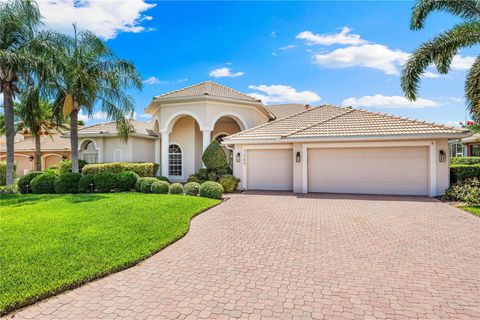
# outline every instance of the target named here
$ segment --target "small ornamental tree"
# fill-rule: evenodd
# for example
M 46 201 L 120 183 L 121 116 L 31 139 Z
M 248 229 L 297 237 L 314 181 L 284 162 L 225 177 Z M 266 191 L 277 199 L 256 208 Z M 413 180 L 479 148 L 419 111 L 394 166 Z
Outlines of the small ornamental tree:
M 207 147 L 202 156 L 202 160 L 206 167 L 210 170 L 215 170 L 224 168 L 228 167 L 228 161 L 225 153 L 222 147 L 218 141 L 215 140 Z

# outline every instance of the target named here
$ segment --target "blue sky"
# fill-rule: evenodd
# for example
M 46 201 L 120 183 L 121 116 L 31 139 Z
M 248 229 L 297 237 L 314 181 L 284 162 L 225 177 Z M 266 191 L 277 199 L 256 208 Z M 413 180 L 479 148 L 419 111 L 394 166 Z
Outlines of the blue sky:
M 212 80 L 249 94 L 254 94 L 268 103 L 302 102 L 314 105 L 325 103 L 348 105 L 440 123 L 452 123 L 465 120 L 463 89 L 466 71 L 478 51 L 472 50 L 460 52 L 460 56 L 455 60 L 454 69 L 449 75 L 437 75 L 432 68 L 422 82 L 419 101 L 413 104 L 402 99 L 399 72 L 409 53 L 423 41 L 450 27 L 459 20 L 446 14 L 434 14 L 428 20 L 426 29 L 414 32 L 409 30 L 409 20 L 413 2 L 379 2 L 375 1 L 321 2 L 147 2 L 141 0 L 117 1 L 79 1 L 74 9 L 71 0 L 59 0 L 56 4 L 40 1 L 40 7 L 48 25 L 56 29 L 69 28 L 71 21 L 77 21 L 80 27 L 88 27 L 104 38 L 118 56 L 133 61 L 145 80 L 143 92 L 131 94 L 135 97 L 137 119 L 148 120 L 142 112 L 153 96 L 206 80 Z M 100 112 L 89 123 L 104 121 Z M 60 4 L 63 8 L 62 14 L 57 14 Z

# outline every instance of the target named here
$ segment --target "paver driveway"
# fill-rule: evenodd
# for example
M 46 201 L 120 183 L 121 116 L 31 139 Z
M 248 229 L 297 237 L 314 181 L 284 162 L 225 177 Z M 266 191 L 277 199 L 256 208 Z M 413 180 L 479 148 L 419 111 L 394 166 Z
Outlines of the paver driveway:
M 194 219 L 190 231 L 186 237 L 135 267 L 118 273 L 24 309 L 16 314 L 15 318 L 55 319 L 86 318 L 165 319 L 265 318 L 280 319 L 302 318 L 351 319 L 405 319 L 409 318 L 444 319 L 480 319 L 480 219 L 437 201 L 425 198 L 325 195 L 295 196 L 291 194 L 240 194 Z

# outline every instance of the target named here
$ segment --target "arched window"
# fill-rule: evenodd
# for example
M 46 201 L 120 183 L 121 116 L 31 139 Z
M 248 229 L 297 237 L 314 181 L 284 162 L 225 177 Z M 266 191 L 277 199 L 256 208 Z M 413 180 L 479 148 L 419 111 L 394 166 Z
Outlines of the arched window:
M 169 147 L 169 176 L 175 176 L 180 177 L 183 175 L 182 160 L 182 152 L 181 148 L 177 145 L 172 143 Z
M 88 162 L 89 163 L 97 163 L 98 161 L 98 151 L 95 144 L 93 140 L 89 140 L 84 142 L 82 147 L 81 148 L 82 155 L 82 159 Z

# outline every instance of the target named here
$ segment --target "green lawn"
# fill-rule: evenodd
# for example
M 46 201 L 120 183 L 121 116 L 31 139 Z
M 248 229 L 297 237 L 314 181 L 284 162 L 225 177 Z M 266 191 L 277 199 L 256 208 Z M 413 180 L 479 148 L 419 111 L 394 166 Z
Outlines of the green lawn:
M 460 208 L 468 212 L 472 213 L 472 214 L 480 217 L 480 206 L 461 206 Z
M 41 298 L 131 265 L 163 248 L 181 237 L 187 232 L 191 218 L 206 209 L 219 203 L 219 201 L 197 197 L 132 193 L 115 193 L 109 194 L 54 195 L 0 195 L 0 314 Z

